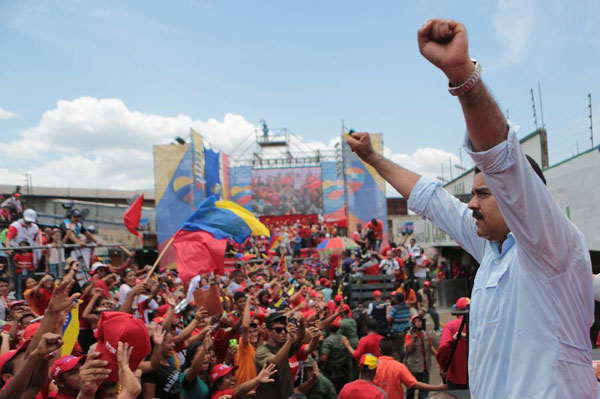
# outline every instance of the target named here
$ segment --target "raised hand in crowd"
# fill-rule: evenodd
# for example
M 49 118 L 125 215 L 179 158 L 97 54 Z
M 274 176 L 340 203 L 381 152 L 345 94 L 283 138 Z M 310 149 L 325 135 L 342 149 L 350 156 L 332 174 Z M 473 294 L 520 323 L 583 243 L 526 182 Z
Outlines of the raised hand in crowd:
M 112 372 L 108 367 L 108 361 L 100 359 L 101 355 L 99 352 L 92 352 L 87 355 L 85 363 L 81 367 L 79 371 L 80 389 L 77 399 L 94 399 L 96 393 L 100 386 Z
M 140 380 L 142 372 L 139 368 L 134 373 L 130 368 L 129 361 L 133 347 L 126 342 L 119 342 L 117 350 L 117 358 L 119 369 L 119 381 L 121 385 L 121 391 L 117 399 L 136 399 L 141 394 L 142 388 Z

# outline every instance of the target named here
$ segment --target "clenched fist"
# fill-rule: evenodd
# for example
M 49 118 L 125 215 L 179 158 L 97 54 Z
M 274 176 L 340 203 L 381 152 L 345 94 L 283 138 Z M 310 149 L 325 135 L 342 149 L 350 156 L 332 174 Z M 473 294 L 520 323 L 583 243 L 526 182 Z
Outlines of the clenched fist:
M 353 133 L 350 135 L 346 136 L 347 142 L 353 152 L 355 152 L 360 159 L 369 164 L 372 164 L 377 154 L 374 149 L 371 142 L 370 135 L 367 133 Z
M 443 71 L 449 79 L 452 86 L 458 86 L 467 80 L 470 76 L 474 68 L 469 55 L 467 33 L 465 27 L 461 24 L 455 21 L 447 19 L 431 19 L 418 30 L 418 43 L 421 54 L 428 60 Z

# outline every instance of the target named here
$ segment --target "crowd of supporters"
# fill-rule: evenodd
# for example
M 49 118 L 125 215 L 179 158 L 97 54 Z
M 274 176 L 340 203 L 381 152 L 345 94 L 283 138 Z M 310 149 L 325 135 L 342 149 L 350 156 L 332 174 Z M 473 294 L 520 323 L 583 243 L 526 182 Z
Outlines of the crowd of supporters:
M 163 269 L 150 274 L 150 266 L 136 263 L 135 252 L 123 247 L 123 259 L 117 264 L 103 261 L 93 252 L 94 234 L 83 226 L 81 213 L 73 208 L 59 227 L 38 228 L 35 210 L 25 208 L 2 234 L 4 247 L 23 246 L 23 250 L 3 250 L 0 273 L 0 322 L 2 330 L 0 352 L 0 398 L 247 398 L 403 398 L 426 397 L 429 391 L 446 390 L 447 384 L 430 385 L 429 380 L 439 358 L 443 370 L 454 341 L 465 341 L 463 334 L 441 328 L 436 308 L 435 282 L 453 273 L 425 256 L 414 240 L 377 251 L 379 222 L 375 220 L 353 234 L 361 249 L 339 255 L 314 250 L 319 243 L 342 233 L 344 229 L 323 222 L 270 225 L 274 238 L 252 237 L 240 246 L 230 244 L 228 250 L 233 263 L 225 276 L 201 275 L 183 283 L 175 270 Z M 344 275 L 388 274 L 396 285 L 392 293 L 375 291 L 369 301 L 351 301 L 344 287 Z M 196 303 L 194 292 L 215 290 L 220 306 L 216 313 L 205 303 Z M 466 384 L 461 375 L 466 374 L 466 359 L 461 366 L 445 375 L 457 388 Z M 66 333 L 66 326 L 78 319 L 78 332 L 73 336 Z M 67 243 L 83 245 L 83 249 L 62 247 Z M 26 249 L 40 244 L 42 249 Z M 15 267 L 12 275 L 7 263 Z

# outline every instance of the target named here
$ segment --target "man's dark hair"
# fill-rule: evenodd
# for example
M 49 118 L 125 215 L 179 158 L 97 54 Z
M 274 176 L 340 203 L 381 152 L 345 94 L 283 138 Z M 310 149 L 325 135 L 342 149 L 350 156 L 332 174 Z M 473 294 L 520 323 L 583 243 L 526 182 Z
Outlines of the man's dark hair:
M 380 350 L 380 354 L 383 356 L 391 356 L 393 352 L 393 344 L 391 340 L 387 338 L 380 340 L 379 346 Z
M 371 221 L 372 224 L 374 225 L 378 225 L 378 223 L 377 219 L 373 218 Z
M 9 280 L 7 278 L 1 277 L 0 278 L 0 283 L 4 283 L 9 284 Z
M 369 318 L 366 324 L 367 330 L 372 331 L 377 331 L 378 326 L 378 322 L 375 319 Z
M 547 185 L 547 182 L 540 167 L 534 159 L 528 155 L 525 155 L 529 163 L 535 172 L 540 178 L 543 181 L 544 185 Z M 482 171 L 476 166 L 475 165 L 474 172 L 476 175 Z

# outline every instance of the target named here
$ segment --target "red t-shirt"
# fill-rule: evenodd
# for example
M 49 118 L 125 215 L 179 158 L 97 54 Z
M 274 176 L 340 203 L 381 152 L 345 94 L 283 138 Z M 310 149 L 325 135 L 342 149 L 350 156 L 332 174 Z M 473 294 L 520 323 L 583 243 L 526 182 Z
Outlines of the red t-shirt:
M 52 296 L 52 291 L 48 291 L 43 287 L 39 289 L 39 294 L 35 297 L 39 311 L 41 312 L 41 315 L 44 315 L 46 309 Z
M 370 222 L 366 225 L 366 229 L 370 229 L 374 231 L 376 240 L 379 240 L 383 238 L 383 223 L 379 220 L 377 220 L 377 226 L 375 226 Z
M 303 354 L 304 350 L 308 347 L 308 344 L 303 344 L 300 348 L 293 356 L 289 358 L 289 363 L 292 377 L 292 381 L 295 381 L 298 372 L 300 368 L 300 362 L 304 361 L 308 358 L 308 354 Z
M 467 338 L 461 338 L 458 342 L 452 361 L 452 363 L 448 371 L 447 379 L 456 384 L 467 384 Z M 440 370 L 444 370 L 444 369 L 448 362 L 453 342 L 453 335 L 458 332 L 462 320 L 462 316 L 446 323 L 442 331 L 439 348 L 437 355 L 437 359 L 440 366 Z
M 232 396 L 234 392 L 234 389 L 225 389 L 227 390 L 223 390 L 214 392 L 212 396 L 211 395 L 211 399 L 218 399 L 222 397 L 227 395 Z
M 387 395 L 384 390 L 377 386 L 373 383 L 369 381 L 361 380 L 357 380 L 344 385 L 338 396 L 338 399 L 386 399 Z
M 380 356 L 380 350 L 379 346 L 380 342 L 383 338 L 383 336 L 376 334 L 369 334 L 360 339 L 357 347 L 354 353 L 353 357 L 358 360 L 363 354 L 370 353 L 378 357 Z
M 32 272 L 34 271 L 33 258 L 33 254 L 30 252 L 28 252 L 23 254 L 19 253 L 15 254 L 14 257 L 15 265 L 16 263 L 17 273 L 23 272 L 21 271 L 26 270 Z

